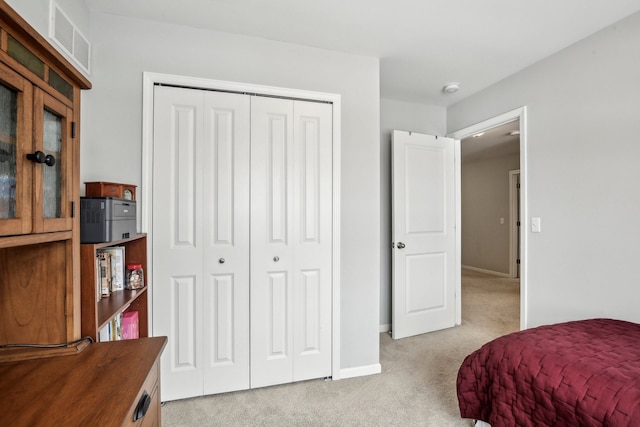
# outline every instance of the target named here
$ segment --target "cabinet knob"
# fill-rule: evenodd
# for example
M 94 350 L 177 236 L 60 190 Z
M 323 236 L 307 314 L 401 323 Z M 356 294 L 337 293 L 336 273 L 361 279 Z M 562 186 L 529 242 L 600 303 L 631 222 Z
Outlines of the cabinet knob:
M 36 151 L 35 153 L 31 153 L 26 155 L 27 159 L 35 162 L 41 164 L 41 163 L 45 163 L 46 155 L 41 151 Z
M 41 164 L 43 163 L 50 167 L 55 166 L 56 160 L 54 156 L 50 154 L 46 155 L 41 151 L 38 150 L 34 153 L 27 154 L 26 156 L 28 160 L 32 160 L 36 163 Z
M 54 156 L 49 154 L 50 155 L 46 155 L 44 162 L 47 166 L 51 167 L 55 165 L 56 161 L 55 157 Z

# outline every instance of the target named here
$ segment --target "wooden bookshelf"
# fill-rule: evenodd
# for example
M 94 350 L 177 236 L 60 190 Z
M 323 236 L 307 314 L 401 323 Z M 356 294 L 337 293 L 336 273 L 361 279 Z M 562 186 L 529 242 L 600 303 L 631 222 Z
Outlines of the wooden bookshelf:
M 149 336 L 148 317 L 148 292 L 149 284 L 145 273 L 145 285 L 142 289 L 117 291 L 112 293 L 109 297 L 102 297 L 98 302 L 96 285 L 95 258 L 99 249 L 115 246 L 125 246 L 125 265 L 131 263 L 140 263 L 143 269 L 147 273 L 147 243 L 146 234 L 139 234 L 131 238 L 106 243 L 86 244 L 81 244 L 81 288 L 82 322 L 81 326 L 82 336 L 90 336 L 97 341 L 100 329 L 110 322 L 114 317 L 120 313 L 128 311 L 138 311 L 139 333 L 140 338 Z

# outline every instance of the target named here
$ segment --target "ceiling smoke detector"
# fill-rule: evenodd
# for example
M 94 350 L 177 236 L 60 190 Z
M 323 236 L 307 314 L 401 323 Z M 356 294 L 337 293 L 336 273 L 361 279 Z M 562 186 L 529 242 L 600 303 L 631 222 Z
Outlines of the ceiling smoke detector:
M 443 87 L 443 92 L 449 94 L 457 92 L 460 88 L 460 84 L 456 82 L 453 82 L 448 84 Z

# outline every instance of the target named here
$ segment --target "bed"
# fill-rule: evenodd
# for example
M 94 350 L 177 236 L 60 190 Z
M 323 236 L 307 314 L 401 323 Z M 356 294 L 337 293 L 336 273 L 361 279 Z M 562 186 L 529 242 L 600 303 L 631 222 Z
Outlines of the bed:
M 640 426 L 640 325 L 614 319 L 590 319 L 543 326 L 514 333 L 493 340 L 465 358 L 458 372 L 457 393 L 461 417 L 486 421 L 493 427 L 520 426 Z

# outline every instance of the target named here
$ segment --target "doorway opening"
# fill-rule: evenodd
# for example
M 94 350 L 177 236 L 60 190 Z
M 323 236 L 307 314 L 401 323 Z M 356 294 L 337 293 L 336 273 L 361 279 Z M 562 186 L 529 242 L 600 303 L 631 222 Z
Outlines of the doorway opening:
M 526 184 L 527 159 L 526 144 L 526 107 L 522 107 L 457 131 L 447 135 L 459 141 L 456 150 L 456 196 L 457 224 L 461 224 L 461 231 L 457 233 L 457 263 L 460 271 L 464 265 L 462 255 L 465 250 L 462 236 L 465 232 L 465 224 L 469 227 L 468 215 L 465 215 L 467 221 L 463 221 L 462 194 L 463 190 L 461 182 L 463 178 L 463 144 L 468 143 L 470 147 L 465 147 L 468 156 L 470 150 L 473 156 L 487 156 L 501 149 L 497 148 L 482 150 L 475 140 L 479 140 L 484 134 L 515 133 L 509 137 L 517 137 L 517 166 L 506 170 L 503 176 L 504 192 L 508 200 L 509 193 L 508 188 L 510 181 L 509 171 L 519 170 L 520 192 L 518 207 L 521 224 L 526 224 L 527 213 L 526 198 L 527 189 Z M 506 234 L 507 249 L 502 248 L 503 252 L 507 254 L 503 267 L 490 262 L 484 269 L 488 272 L 502 272 L 504 277 L 509 277 L 513 274 L 510 262 L 510 255 L 512 251 L 509 247 L 510 242 L 519 241 L 518 247 L 520 263 L 516 273 L 520 278 L 520 328 L 525 330 L 527 323 L 527 289 L 526 272 L 527 238 L 525 231 L 521 226 L 515 237 L 510 236 L 510 222 L 505 221 L 505 216 L 512 216 L 511 208 L 507 200 L 506 205 L 506 212 L 503 216 L 494 212 L 487 221 L 495 222 Z M 462 319 L 461 298 L 457 298 L 457 323 L 461 325 Z M 457 284 L 457 294 L 462 295 L 461 282 Z M 465 262 L 469 262 L 467 255 L 465 251 Z M 513 138 L 510 143 L 515 143 Z

